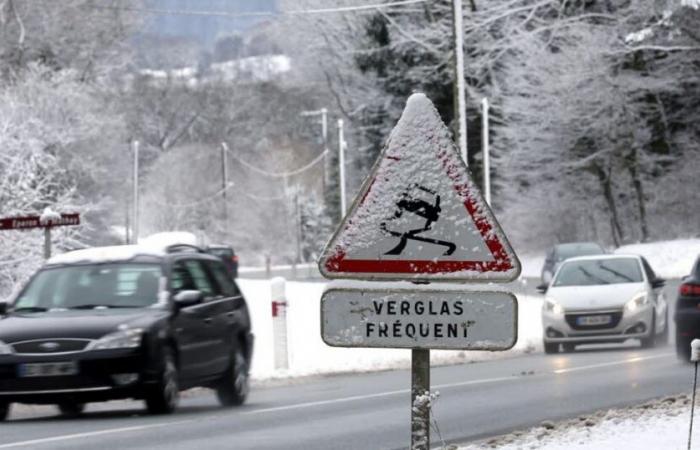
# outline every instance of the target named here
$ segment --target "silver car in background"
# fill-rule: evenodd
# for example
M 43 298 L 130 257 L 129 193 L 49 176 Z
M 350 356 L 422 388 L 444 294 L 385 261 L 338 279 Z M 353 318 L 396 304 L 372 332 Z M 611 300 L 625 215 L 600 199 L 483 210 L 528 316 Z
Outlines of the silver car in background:
M 635 255 L 598 255 L 567 259 L 558 269 L 549 285 L 540 286 L 539 290 L 546 294 L 542 311 L 544 349 L 546 353 L 557 353 L 561 344 L 565 351 L 573 351 L 578 344 L 621 342 L 631 339 L 639 339 L 644 349 L 666 342 L 668 334 L 668 303 L 661 289 L 666 281 L 657 277 L 648 263 L 643 257 Z

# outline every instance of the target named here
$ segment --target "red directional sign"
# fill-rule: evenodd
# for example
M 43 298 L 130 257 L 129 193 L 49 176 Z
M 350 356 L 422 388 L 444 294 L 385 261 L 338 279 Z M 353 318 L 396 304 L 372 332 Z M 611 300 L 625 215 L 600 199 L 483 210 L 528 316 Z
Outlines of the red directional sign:
M 52 218 L 42 223 L 40 216 L 33 216 L 6 218 L 0 219 L 0 230 L 16 230 L 40 228 L 50 228 L 60 226 L 74 226 L 80 224 L 80 216 L 77 212 L 70 214 L 60 214 L 60 218 Z
M 319 261 L 320 273 L 329 278 L 377 279 L 439 281 L 511 281 L 520 274 L 520 264 L 499 224 L 473 181 L 453 142 L 449 131 L 429 99 L 421 94 L 414 94 L 409 100 L 402 116 L 369 176 L 365 181 L 351 209 L 326 247 Z

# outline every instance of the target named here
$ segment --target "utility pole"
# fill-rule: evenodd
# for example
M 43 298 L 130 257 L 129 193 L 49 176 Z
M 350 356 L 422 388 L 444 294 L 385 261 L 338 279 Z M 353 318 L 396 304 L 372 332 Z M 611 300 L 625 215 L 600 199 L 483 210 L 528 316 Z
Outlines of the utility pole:
M 346 143 L 344 137 L 344 123 L 342 119 L 338 119 L 337 125 L 338 127 L 339 151 L 339 169 L 340 197 L 341 215 L 341 219 L 345 216 L 346 212 L 345 187 L 345 149 Z
M 222 207 L 224 220 L 223 221 L 224 231 L 224 235 L 228 237 L 226 232 L 229 228 L 227 199 L 228 179 L 227 155 L 228 151 L 228 145 L 224 142 L 222 142 L 221 147 L 221 154 L 222 176 Z
M 485 200 L 490 207 L 491 204 L 491 193 L 490 170 L 490 156 L 489 133 L 489 102 L 487 97 L 482 100 L 482 136 L 483 158 L 483 189 Z
M 322 136 L 324 153 L 324 165 L 323 163 L 324 172 L 322 182 L 322 190 L 325 195 L 327 185 L 330 183 L 329 177 L 330 169 L 329 171 L 328 145 L 328 108 L 322 108 L 318 110 L 308 111 L 303 111 L 299 114 L 304 117 L 307 117 L 321 115 Z
M 462 0 L 453 0 L 453 19 L 454 45 L 454 60 L 455 66 L 454 75 L 455 113 L 455 117 L 458 121 L 458 131 L 457 135 L 460 152 L 466 165 L 468 165 L 467 140 L 466 98 L 465 87 L 464 59 L 463 46 L 463 13 Z
M 296 259 L 297 263 L 303 263 L 303 254 L 302 250 L 303 238 L 302 223 L 301 210 L 299 200 L 299 191 L 298 186 L 295 192 L 295 223 L 297 231 L 296 236 L 296 252 L 297 254 Z
M 135 140 L 132 142 L 133 156 L 133 213 L 132 236 L 132 240 L 134 244 L 138 244 L 139 232 L 139 141 Z

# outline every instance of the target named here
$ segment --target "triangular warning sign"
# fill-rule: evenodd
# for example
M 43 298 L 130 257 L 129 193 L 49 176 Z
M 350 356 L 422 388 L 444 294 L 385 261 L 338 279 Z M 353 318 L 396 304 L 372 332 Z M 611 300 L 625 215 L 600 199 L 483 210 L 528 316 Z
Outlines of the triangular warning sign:
M 520 263 L 490 209 L 483 199 L 438 113 L 429 99 L 424 94 L 414 94 L 409 98 L 403 114 L 349 211 L 321 255 L 319 266 L 321 273 L 329 278 L 447 281 L 511 281 L 519 276 Z

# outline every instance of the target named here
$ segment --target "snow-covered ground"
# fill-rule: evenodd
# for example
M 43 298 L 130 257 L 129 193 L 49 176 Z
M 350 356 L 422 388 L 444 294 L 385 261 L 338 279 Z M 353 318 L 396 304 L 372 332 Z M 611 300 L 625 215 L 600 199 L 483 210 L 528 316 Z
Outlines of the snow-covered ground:
M 689 274 L 695 260 L 700 254 L 700 239 L 686 239 L 626 245 L 616 249 L 613 253 L 624 254 L 636 254 L 644 256 L 658 275 L 664 278 L 680 278 Z M 519 254 L 522 266 L 521 277 L 530 278 L 530 277 L 539 278 L 544 262 L 544 254 Z
M 359 372 L 410 367 L 410 350 L 385 349 L 343 348 L 328 347 L 321 339 L 320 324 L 320 297 L 327 283 L 320 282 L 287 282 L 289 370 L 275 370 L 274 363 L 270 281 L 266 280 L 251 280 L 241 279 L 239 283 L 249 305 L 256 339 L 252 370 L 252 375 L 255 380 L 347 372 Z M 519 303 L 519 339 L 515 347 L 507 352 L 451 351 L 432 351 L 432 364 L 449 364 L 490 359 L 527 352 L 535 351 L 541 348 L 541 298 L 521 296 L 517 299 Z
M 637 254 L 644 256 L 649 262 L 656 273 L 663 278 L 680 278 L 689 274 L 697 257 L 700 256 L 700 239 L 686 239 L 680 240 L 667 241 L 639 244 L 628 245 L 618 248 L 614 253 Z
M 686 450 L 690 418 L 690 401 L 688 395 L 677 395 L 628 408 L 605 410 L 586 416 L 560 422 L 544 422 L 539 426 L 527 430 L 515 432 L 462 447 L 458 450 L 484 450 L 488 449 L 511 450 L 537 449 L 542 450 L 617 450 L 624 449 L 647 450 Z M 693 448 L 697 448 L 700 443 L 700 424 L 695 423 L 693 433 Z

